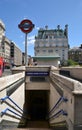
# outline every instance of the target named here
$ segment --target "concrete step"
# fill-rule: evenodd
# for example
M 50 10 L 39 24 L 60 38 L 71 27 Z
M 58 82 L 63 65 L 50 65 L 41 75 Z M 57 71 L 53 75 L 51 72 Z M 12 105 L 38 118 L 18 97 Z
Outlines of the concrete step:
M 12 129 L 3 129 L 6 130 L 50 130 L 52 129 L 44 128 L 16 128 Z
M 49 125 L 47 121 L 28 121 L 27 126 L 29 128 L 49 128 Z
M 21 128 L 25 128 L 26 123 L 24 121 L 22 122 L 21 120 L 20 124 L 17 122 L 15 122 L 4 120 L 0 123 L 0 130 L 9 130 L 7 129 L 11 130 L 9 129 L 15 129 L 19 127 Z
M 43 120 L 44 121 L 28 121 L 27 123 L 23 124 L 20 123 L 20 124 L 8 121 L 5 121 L 0 124 L 0 130 L 32 130 L 35 129 L 33 130 L 37 129 L 38 130 L 38 129 L 42 130 L 46 129 L 44 130 L 50 130 L 49 127 L 49 126 L 48 122 Z

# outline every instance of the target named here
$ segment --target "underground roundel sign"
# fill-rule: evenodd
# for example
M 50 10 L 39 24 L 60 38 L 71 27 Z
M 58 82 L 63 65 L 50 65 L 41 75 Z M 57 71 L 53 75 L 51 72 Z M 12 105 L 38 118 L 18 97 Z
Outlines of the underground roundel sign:
M 34 25 L 30 20 L 26 19 L 24 20 L 22 20 L 18 26 L 21 30 L 22 32 L 27 33 L 31 32 L 34 27 Z

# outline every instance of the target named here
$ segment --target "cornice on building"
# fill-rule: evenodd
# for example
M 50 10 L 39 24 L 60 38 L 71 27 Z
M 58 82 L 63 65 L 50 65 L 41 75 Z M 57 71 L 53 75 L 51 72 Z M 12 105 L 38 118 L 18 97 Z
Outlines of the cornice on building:
M 60 24 L 59 26 L 58 24 L 57 29 L 48 29 L 48 27 L 46 28 L 47 27 L 43 28 L 40 28 L 38 31 L 38 35 L 34 38 L 37 39 L 47 39 L 49 35 L 50 36 L 53 36 L 51 35 L 56 36 L 53 38 L 59 38 L 66 37 L 68 40 L 68 25 L 65 25 L 65 29 L 64 30 L 60 28 Z
M 15 42 L 11 41 L 11 44 L 15 45 L 13 46 L 15 47 L 22 52 L 20 48 L 19 48 Z
M 0 20 L 0 25 L 5 32 L 5 25 L 1 19 Z
M 5 42 L 10 45 L 11 42 L 10 41 L 6 36 L 4 39 L 4 43 Z

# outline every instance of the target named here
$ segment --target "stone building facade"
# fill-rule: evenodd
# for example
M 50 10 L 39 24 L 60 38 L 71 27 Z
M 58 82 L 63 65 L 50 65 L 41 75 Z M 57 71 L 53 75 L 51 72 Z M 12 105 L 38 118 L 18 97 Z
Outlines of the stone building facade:
M 11 60 L 11 64 L 14 66 L 21 66 L 22 64 L 22 51 L 18 48 L 20 47 L 16 47 L 18 46 L 13 42 L 11 42 L 11 50 L 10 54 Z
M 43 29 L 44 28 L 40 28 L 38 31 L 38 35 L 35 37 L 35 44 L 34 48 L 35 56 L 41 55 L 48 56 L 52 56 L 50 55 L 55 56 L 59 56 L 60 58 L 60 60 L 61 64 L 67 61 L 68 59 L 68 51 L 69 47 L 68 40 L 68 25 L 65 25 L 65 29 L 64 30 L 60 28 L 60 24 L 59 26 L 58 24 L 57 29 L 48 29 L 48 26 L 47 26 Z
M 4 61 L 5 66 L 8 66 L 6 67 L 11 66 L 12 63 L 17 66 L 22 65 L 22 52 L 19 48 L 18 46 L 17 48 L 17 45 L 6 37 L 5 34 L 5 26 L 2 20 L 0 20 L 0 57 L 2 57 Z
M 1 56 L 4 60 L 5 66 L 9 66 L 10 64 L 10 41 L 5 35 L 5 26 L 3 22 L 2 21 L 1 19 L 0 22 L 0 58 Z
M 4 48 L 4 44 L 3 40 L 4 42 L 5 31 L 5 27 L 4 23 L 0 20 L 0 57 L 5 57 L 5 55 L 4 51 L 5 53 Z

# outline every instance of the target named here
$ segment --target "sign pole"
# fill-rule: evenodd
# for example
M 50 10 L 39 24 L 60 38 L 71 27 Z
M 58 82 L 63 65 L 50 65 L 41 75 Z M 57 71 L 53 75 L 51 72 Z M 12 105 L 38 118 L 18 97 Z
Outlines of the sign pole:
M 28 60 L 27 47 L 27 32 L 25 35 L 25 66 L 28 66 Z

